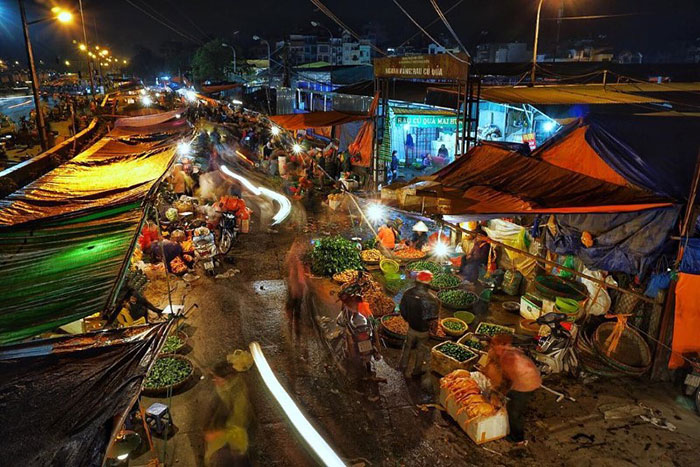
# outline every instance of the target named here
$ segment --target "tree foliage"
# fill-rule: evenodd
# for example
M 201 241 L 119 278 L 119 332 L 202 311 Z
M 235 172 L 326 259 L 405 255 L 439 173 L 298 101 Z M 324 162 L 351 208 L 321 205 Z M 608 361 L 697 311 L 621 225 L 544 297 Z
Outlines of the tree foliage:
M 230 48 L 222 46 L 223 41 L 220 39 L 214 39 L 200 47 L 195 53 L 192 59 L 191 63 L 193 75 L 196 81 L 200 81 L 210 80 L 215 81 L 225 79 L 227 69 L 232 63 L 232 53 Z

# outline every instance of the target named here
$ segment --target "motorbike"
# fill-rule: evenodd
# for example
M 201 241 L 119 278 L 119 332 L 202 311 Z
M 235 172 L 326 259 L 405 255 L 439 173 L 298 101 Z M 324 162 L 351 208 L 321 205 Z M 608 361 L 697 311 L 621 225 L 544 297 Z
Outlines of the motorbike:
M 200 227 L 195 230 L 195 236 L 193 237 L 193 241 L 195 253 L 195 257 L 198 263 L 202 264 L 206 274 L 212 276 L 214 275 L 215 259 L 217 252 L 214 236 L 207 227 Z
M 218 247 L 219 251 L 222 255 L 226 255 L 230 250 L 238 235 L 238 231 L 236 215 L 231 212 L 223 212 L 219 224 L 219 229 L 220 233 Z
M 343 340 L 345 344 L 341 349 L 344 358 L 349 364 L 353 364 L 363 372 L 372 374 L 372 366 L 371 361 L 373 357 L 377 360 L 379 359 L 379 353 L 375 346 L 375 331 L 373 326 L 369 319 L 358 312 L 351 311 L 347 307 L 343 306 L 337 319 L 337 323 L 343 330 Z
M 562 373 L 575 373 L 578 368 L 578 359 L 575 352 L 575 341 L 578 329 L 572 323 L 569 330 L 566 323 L 567 315 L 560 313 L 550 312 L 535 320 L 540 326 L 544 325 L 550 327 L 550 333 L 527 346 L 530 354 L 543 376 Z

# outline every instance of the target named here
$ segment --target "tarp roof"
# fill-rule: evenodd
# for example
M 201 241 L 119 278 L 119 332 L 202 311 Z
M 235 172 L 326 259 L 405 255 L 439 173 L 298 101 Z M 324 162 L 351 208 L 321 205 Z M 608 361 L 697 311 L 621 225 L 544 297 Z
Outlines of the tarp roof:
M 0 399 L 5 423 L 0 424 L 0 458 L 8 460 L 8 465 L 37 466 L 100 466 L 115 427 L 114 419 L 122 415 L 129 407 L 132 400 L 137 396 L 146 373 L 166 337 L 170 324 L 162 323 L 157 325 L 136 327 L 26 343 L 4 348 L 0 352 Z
M 335 111 L 330 111 L 326 112 L 314 112 L 295 114 L 272 115 L 268 118 L 278 125 L 288 130 L 300 130 L 310 128 L 316 128 L 340 125 L 351 122 L 361 120 L 366 120 L 370 117 L 365 113 L 354 113 Z
M 448 214 L 581 213 L 602 212 L 623 212 L 670 206 L 670 200 L 639 189 L 617 185 L 556 166 L 513 150 L 511 146 L 485 142 L 471 149 L 469 153 L 432 175 L 407 188 L 416 188 L 418 195 L 434 192 L 438 196 L 453 200 Z
M 684 203 L 689 195 L 694 169 L 700 147 L 700 117 L 646 114 L 642 115 L 614 115 L 594 114 L 578 120 L 562 129 L 533 153 L 534 157 L 554 165 L 620 185 L 626 184 L 643 188 L 658 195 Z

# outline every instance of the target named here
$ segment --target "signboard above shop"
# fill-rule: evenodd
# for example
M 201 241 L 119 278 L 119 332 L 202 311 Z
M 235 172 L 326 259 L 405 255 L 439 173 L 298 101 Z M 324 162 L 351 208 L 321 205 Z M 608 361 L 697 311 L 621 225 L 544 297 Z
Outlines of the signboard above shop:
M 467 58 L 465 57 L 463 62 L 452 56 L 447 54 L 436 54 L 434 55 L 423 55 L 392 57 L 380 58 L 374 59 L 374 71 L 377 78 L 435 79 L 454 80 L 466 80 L 468 72 L 468 67 Z

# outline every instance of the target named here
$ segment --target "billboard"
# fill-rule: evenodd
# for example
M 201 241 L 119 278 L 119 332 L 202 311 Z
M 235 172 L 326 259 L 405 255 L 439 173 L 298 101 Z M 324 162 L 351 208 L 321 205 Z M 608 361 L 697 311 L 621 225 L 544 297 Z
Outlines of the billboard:
M 392 57 L 380 58 L 374 59 L 374 69 L 375 77 L 380 78 L 434 79 L 439 79 L 466 80 L 468 72 L 468 64 L 465 57 L 463 62 L 447 54 L 437 54 L 433 55 L 423 55 Z

